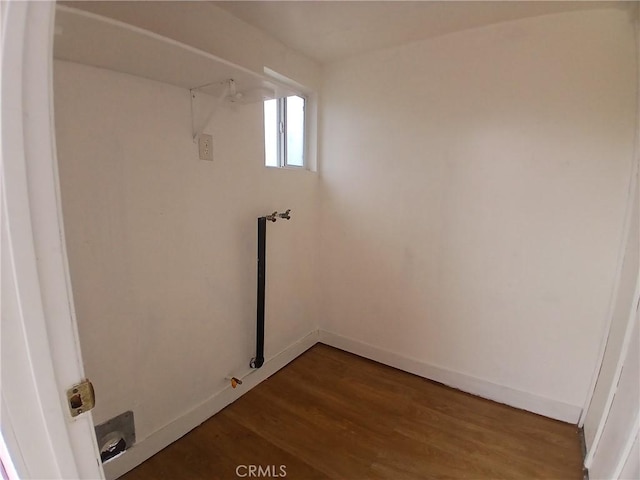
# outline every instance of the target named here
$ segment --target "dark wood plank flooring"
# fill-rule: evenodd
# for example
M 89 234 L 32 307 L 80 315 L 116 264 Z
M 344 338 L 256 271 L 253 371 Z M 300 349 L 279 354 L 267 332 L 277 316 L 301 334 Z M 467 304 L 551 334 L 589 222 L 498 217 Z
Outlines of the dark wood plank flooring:
M 582 458 L 577 427 L 476 397 L 324 345 L 318 344 L 286 367 L 194 430 L 123 477 L 127 480 L 237 479 L 236 470 L 247 478 L 257 478 L 258 474 L 270 473 L 272 478 L 309 479 L 359 480 L 364 479 L 547 479 L 567 480 L 582 478 Z M 256 465 L 255 476 L 250 477 L 249 465 Z

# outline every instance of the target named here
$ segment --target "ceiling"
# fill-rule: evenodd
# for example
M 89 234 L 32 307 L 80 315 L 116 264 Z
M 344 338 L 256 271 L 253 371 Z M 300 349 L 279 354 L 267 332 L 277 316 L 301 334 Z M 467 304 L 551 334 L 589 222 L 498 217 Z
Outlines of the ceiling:
M 216 1 L 215 4 L 255 27 L 261 29 L 291 48 L 320 63 L 327 63 L 370 51 L 396 46 L 462 30 L 500 22 L 547 14 L 578 10 L 600 8 L 627 8 L 634 2 L 556 1 L 329 1 Z

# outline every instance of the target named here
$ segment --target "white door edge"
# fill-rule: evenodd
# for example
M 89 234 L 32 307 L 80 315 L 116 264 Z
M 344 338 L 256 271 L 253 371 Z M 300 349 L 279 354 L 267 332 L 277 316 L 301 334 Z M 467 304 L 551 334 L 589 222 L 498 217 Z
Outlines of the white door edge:
M 600 371 L 604 359 L 610 331 L 615 309 L 618 292 L 620 285 L 628 236 L 631 223 L 631 217 L 633 213 L 633 202 L 635 198 L 635 189 L 638 188 L 638 161 L 637 154 L 632 163 L 625 210 L 625 215 L 617 262 L 615 282 L 611 292 L 606 323 L 602 333 L 602 339 L 598 354 L 598 360 L 596 364 L 586 399 L 578 423 L 578 427 L 583 427 L 585 422 L 586 416 L 592 401 Z
M 635 434 L 632 433 L 628 439 L 622 454 L 619 462 L 614 472 L 614 479 L 620 479 L 624 473 L 625 468 L 628 462 L 633 461 L 634 456 L 637 455 L 637 449 L 634 450 L 634 445 L 637 444 L 640 433 L 640 419 L 636 417 L 636 423 Z M 635 457 L 636 460 L 639 457 Z
M 640 159 L 640 9 L 636 9 L 635 30 L 638 62 L 637 67 L 637 89 L 636 132 L 633 168 L 624 226 L 623 239 L 619 258 L 616 284 L 613 290 L 609 316 L 599 353 L 599 360 L 593 374 L 592 381 L 578 425 L 582 427 L 592 401 L 604 356 L 615 303 L 615 299 L 624 258 L 625 247 L 631 221 L 631 214 L 633 207 L 634 189 L 638 188 Z M 640 295 L 640 271 L 636 278 L 636 286 L 623 340 L 620 355 L 618 359 L 613 381 L 609 389 L 607 401 L 602 415 L 599 421 L 595 436 L 592 444 L 587 446 L 587 451 L 584 462 L 585 468 L 590 468 L 602 436 L 610 411 L 629 346 L 632 341 L 638 342 L 638 338 L 632 336 L 634 321 L 638 320 Z M 628 446 L 630 450 L 634 438 L 630 438 Z M 637 416 L 633 422 L 638 423 Z M 624 465 L 619 467 L 620 473 Z
M 640 8 L 637 7 L 635 23 L 636 53 L 638 62 L 637 67 L 636 127 L 635 150 L 628 192 L 625 216 L 616 269 L 616 279 L 611 294 L 608 315 L 601 342 L 598 354 L 598 360 L 595 367 L 588 392 L 578 424 L 579 427 L 583 427 L 587 413 L 591 403 L 604 357 L 609 333 L 614 312 L 624 259 L 626 242 L 631 222 L 631 216 L 633 209 L 634 192 L 637 187 L 638 181 L 640 162 Z
M 634 444 L 638 437 L 640 430 L 640 417 L 637 412 L 633 424 L 635 427 L 630 433 L 627 439 L 624 447 L 621 453 L 619 461 L 614 471 L 613 479 L 619 479 L 622 473 L 626 463 L 629 459 L 632 454 L 632 448 Z
M 2 294 L 3 298 L 2 333 L 2 427 L 9 452 L 21 478 L 104 478 L 90 411 L 72 420 L 67 406 L 65 390 L 84 377 L 72 299 L 64 241 L 57 171 L 53 117 L 52 72 L 53 30 L 56 3 L 8 1 L 3 7 L 2 52 L 0 70 L 0 123 L 2 170 L 2 231 L 3 235 Z

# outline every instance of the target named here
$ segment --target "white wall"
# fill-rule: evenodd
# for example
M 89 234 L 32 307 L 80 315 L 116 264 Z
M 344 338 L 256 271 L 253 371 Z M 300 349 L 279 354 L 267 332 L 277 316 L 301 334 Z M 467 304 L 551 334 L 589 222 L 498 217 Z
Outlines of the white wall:
M 56 120 L 66 230 L 77 313 L 87 372 L 98 390 L 97 423 L 132 407 L 140 441 L 225 387 L 225 375 L 244 371 L 254 348 L 255 294 L 255 217 L 275 209 L 293 208 L 294 220 L 269 226 L 267 353 L 280 351 L 319 325 L 323 330 L 405 359 L 559 405 L 564 419 L 573 420 L 585 399 L 607 311 L 620 241 L 633 146 L 635 83 L 633 32 L 624 12 L 615 10 L 568 13 L 495 25 L 367 55 L 329 66 L 324 73 L 320 178 L 311 172 L 265 169 L 262 164 L 261 106 L 244 106 L 217 116 L 205 131 L 214 134 L 214 163 L 200 162 L 190 136 L 190 105 L 186 90 L 106 71 L 62 62 L 56 64 Z M 154 15 L 182 18 L 156 31 L 257 70 L 263 63 L 310 87 L 317 86 L 317 67 L 212 5 L 191 4 L 188 9 L 173 3 L 153 3 Z M 98 2 L 83 7 L 145 27 L 145 17 L 129 3 L 117 10 Z M 200 28 L 182 31 L 179 26 L 200 16 L 213 21 L 209 41 Z
M 314 172 L 264 168 L 262 104 L 220 109 L 204 132 L 213 135 L 214 162 L 199 161 L 197 145 L 192 142 L 190 97 L 187 90 L 113 72 L 65 62 L 55 62 L 55 115 L 65 229 L 80 337 L 86 370 L 96 389 L 95 423 L 100 423 L 129 409 L 135 412 L 138 452 L 106 472 L 109 478 L 119 475 L 175 439 L 233 399 L 225 376 L 246 374 L 255 351 L 257 217 L 277 210 L 292 209 L 292 220 L 268 225 L 265 359 L 287 350 L 274 365 L 302 351 L 296 342 L 317 329 L 315 293 L 318 177 Z M 202 49 L 261 73 L 264 64 L 313 90 L 320 71 L 314 63 L 220 9 L 206 2 L 128 2 L 73 4 L 144 28 L 146 19 L 153 18 L 156 32 Z M 244 384 L 248 387 L 260 380 L 262 373 Z M 263 373 L 279 367 L 264 366 Z
M 97 424 L 131 408 L 135 413 L 138 442 L 226 387 L 225 375 L 245 373 L 255 350 L 257 216 L 291 207 L 293 220 L 268 225 L 266 358 L 272 356 L 315 329 L 313 259 L 309 252 L 314 250 L 317 178 L 314 172 L 268 169 L 263 166 L 262 107 L 259 103 L 221 111 L 205 131 L 213 135 L 214 162 L 199 161 L 197 147 L 192 141 L 189 91 L 113 72 L 57 61 L 55 72 L 56 123 L 64 218 L 79 329 L 87 374 L 95 386 L 98 399 L 94 417 Z
M 586 397 L 606 318 L 620 242 L 633 152 L 636 61 L 632 25 L 624 10 L 597 10 L 539 17 L 476 29 L 363 56 L 329 66 L 325 71 L 321 107 L 321 177 L 322 181 L 321 236 L 321 328 L 380 352 L 508 389 L 495 388 L 497 399 L 510 400 L 500 391 L 523 392 L 565 412 L 558 417 L 576 421 Z

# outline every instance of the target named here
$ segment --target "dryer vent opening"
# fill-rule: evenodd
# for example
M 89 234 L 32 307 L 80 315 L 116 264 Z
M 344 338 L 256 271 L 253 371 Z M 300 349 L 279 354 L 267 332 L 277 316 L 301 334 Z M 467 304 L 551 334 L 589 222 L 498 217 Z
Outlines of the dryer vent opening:
M 135 444 L 136 437 L 135 436 L 134 415 L 132 411 L 127 411 L 95 427 L 96 438 L 100 449 L 101 461 L 104 463 L 123 453 L 129 448 Z

